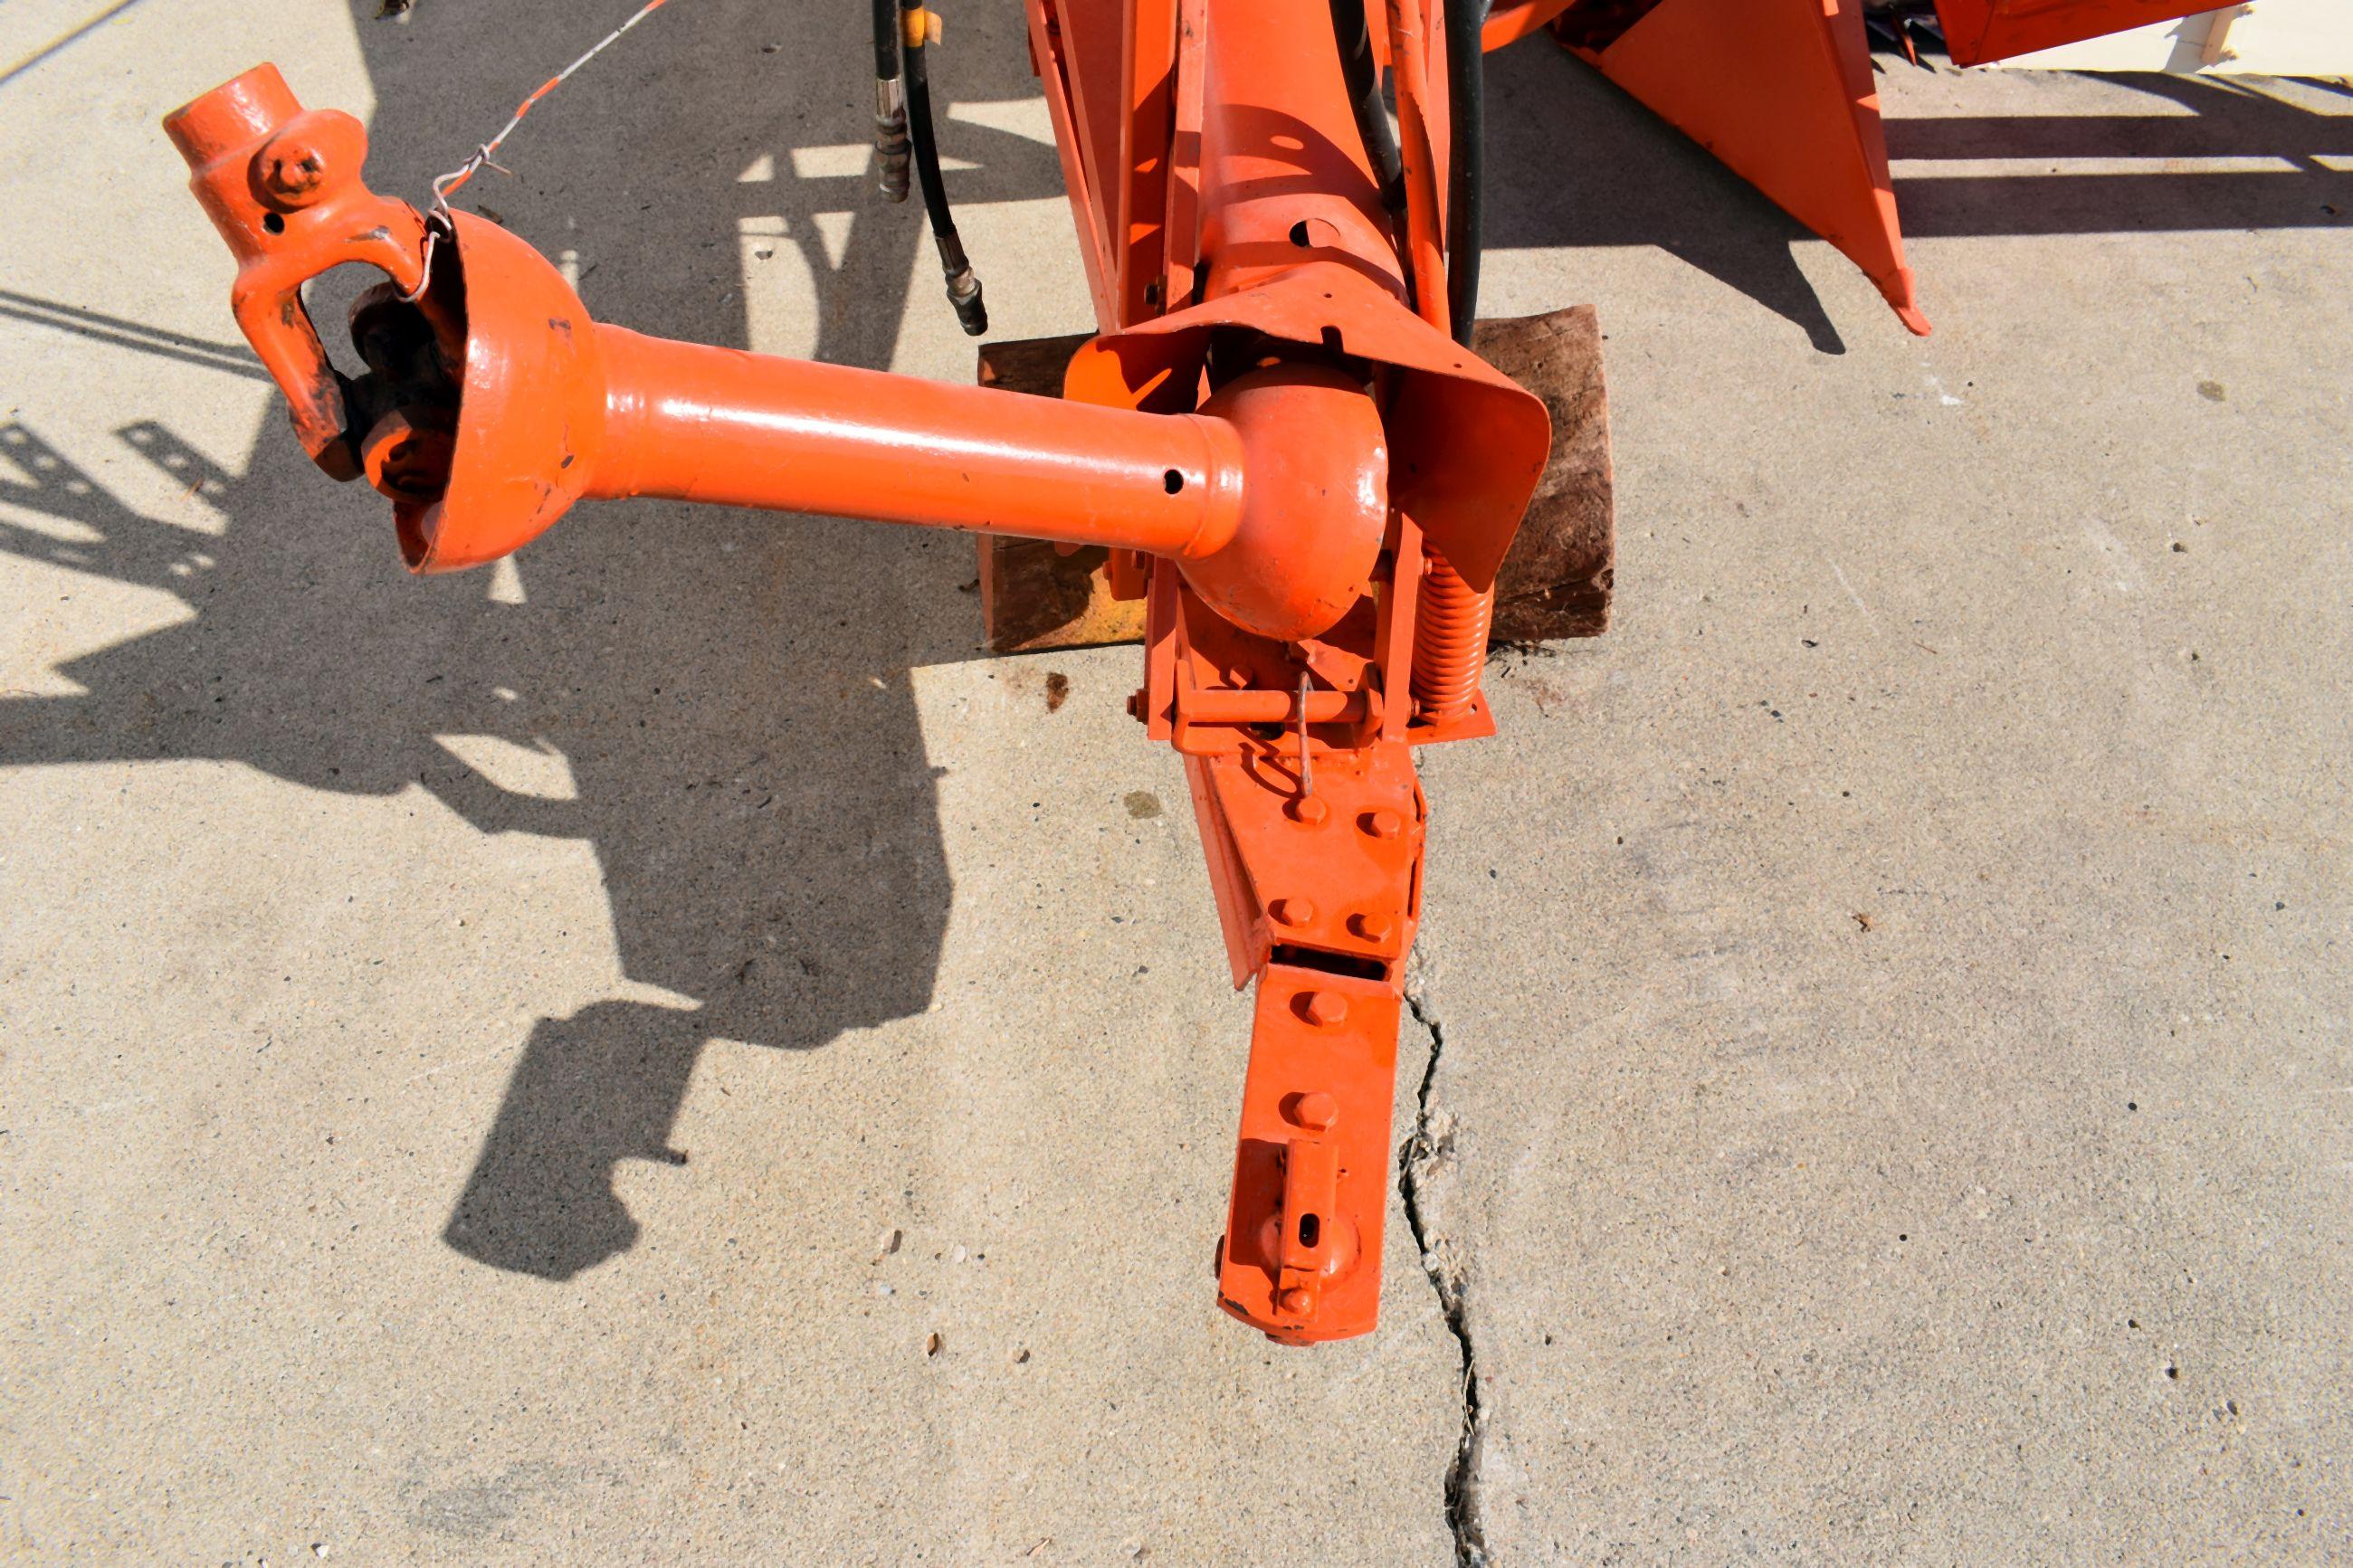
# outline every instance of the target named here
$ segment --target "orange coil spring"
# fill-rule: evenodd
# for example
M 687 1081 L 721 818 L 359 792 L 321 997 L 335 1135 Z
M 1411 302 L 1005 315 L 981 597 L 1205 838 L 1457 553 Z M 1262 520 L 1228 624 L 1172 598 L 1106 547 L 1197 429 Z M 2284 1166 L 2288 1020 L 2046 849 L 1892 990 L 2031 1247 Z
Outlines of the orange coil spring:
M 1466 712 L 1478 690 L 1485 659 L 1493 605 L 1493 592 L 1474 592 L 1443 558 L 1432 552 L 1419 597 L 1410 689 L 1423 718 L 1440 722 Z

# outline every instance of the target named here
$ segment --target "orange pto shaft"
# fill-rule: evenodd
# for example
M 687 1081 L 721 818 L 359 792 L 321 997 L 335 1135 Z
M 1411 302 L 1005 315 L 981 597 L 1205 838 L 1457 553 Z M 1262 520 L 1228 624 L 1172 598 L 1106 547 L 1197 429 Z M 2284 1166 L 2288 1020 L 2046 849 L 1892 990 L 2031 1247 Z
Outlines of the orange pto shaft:
M 613 326 L 596 328 L 607 376 L 602 444 L 586 493 L 595 497 L 648 496 L 1109 545 L 1189 560 L 1212 554 L 1232 541 L 1243 509 L 1244 444 L 1231 424 L 1208 415 L 1158 416 L 657 339 Z
M 194 172 L 193 187 L 241 265 L 234 299 L 241 325 L 288 397 L 307 450 L 337 479 L 364 474 L 393 503 L 403 555 L 414 572 L 451 571 L 497 559 L 537 536 L 582 497 L 653 496 L 1124 548 L 1173 561 L 1219 614 L 1263 636 L 1289 640 L 1326 630 L 1365 595 L 1387 524 L 1387 453 L 1378 417 L 1362 383 L 1316 365 L 1272 364 L 1229 383 L 1195 412 L 1161 415 L 659 340 L 595 321 L 560 273 L 526 241 L 465 212 L 428 222 L 406 205 L 373 195 L 361 181 L 365 133 L 349 115 L 301 110 L 273 67 L 261 66 L 186 106 L 165 122 Z M 347 260 L 372 261 L 390 276 L 354 306 L 352 335 L 370 373 L 346 384 L 331 369 L 299 291 L 303 281 Z

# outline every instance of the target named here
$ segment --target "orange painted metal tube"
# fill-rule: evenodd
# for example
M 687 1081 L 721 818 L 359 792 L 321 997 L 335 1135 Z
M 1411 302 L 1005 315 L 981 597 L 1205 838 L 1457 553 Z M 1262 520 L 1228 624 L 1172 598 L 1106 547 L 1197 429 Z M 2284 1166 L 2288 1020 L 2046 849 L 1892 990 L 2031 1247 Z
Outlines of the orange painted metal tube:
M 1373 174 L 1362 147 L 1338 55 L 1329 43 L 1332 26 L 1327 0 L 1255 0 L 1249 5 L 1221 6 L 1206 34 L 1200 161 L 1201 258 L 1208 273 L 1204 296 L 1214 299 L 1308 260 L 1335 260 L 1377 279 L 1402 300 L 1405 288 Z
M 606 427 L 586 494 L 596 497 L 650 496 L 1128 548 L 1187 560 L 1212 554 L 1234 537 L 1242 511 L 1243 444 L 1229 423 L 1209 416 L 1154 415 L 658 339 L 610 325 L 596 327 L 606 371 Z
M 1234 724 L 1295 723 L 1299 719 L 1300 702 L 1298 693 L 1258 689 L 1197 689 L 1185 695 L 1185 717 L 1193 722 Z M 1316 689 L 1306 694 L 1306 721 L 1313 724 L 1356 721 L 1378 711 L 1377 696 L 1371 690 L 1348 691 Z

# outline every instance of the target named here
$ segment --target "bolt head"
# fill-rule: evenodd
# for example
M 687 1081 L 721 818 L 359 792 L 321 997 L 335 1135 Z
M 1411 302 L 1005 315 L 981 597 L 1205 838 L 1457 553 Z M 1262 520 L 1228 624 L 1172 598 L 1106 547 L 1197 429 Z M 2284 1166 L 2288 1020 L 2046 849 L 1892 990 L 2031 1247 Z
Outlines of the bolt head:
M 305 143 L 296 142 L 272 148 L 266 155 L 261 179 L 269 191 L 283 201 L 300 203 L 316 196 L 325 178 L 325 159 L 319 150 Z
M 1397 813 L 1384 808 L 1366 813 L 1360 820 L 1364 831 L 1377 839 L 1394 840 L 1402 834 L 1404 827 L 1403 818 Z
M 1320 826 L 1329 816 L 1329 807 L 1319 796 L 1308 795 L 1294 798 L 1286 804 L 1285 812 L 1293 820 L 1308 826 Z
M 1307 993 L 1303 1005 L 1305 1015 L 1312 1023 L 1323 1027 L 1336 1026 L 1346 1019 L 1348 1008 L 1345 998 L 1338 994 L 1325 991 Z
M 1377 942 L 1386 940 L 1394 929 L 1394 922 L 1388 915 L 1377 911 L 1362 911 L 1352 917 L 1350 924 L 1356 934 L 1365 940 Z
M 1304 1315 L 1311 1311 L 1314 1303 L 1312 1293 L 1304 1287 L 1292 1287 L 1282 1291 L 1280 1298 L 1280 1305 L 1286 1313 L 1296 1315 Z
M 1338 1109 L 1335 1097 L 1326 1092 L 1314 1091 L 1299 1096 L 1293 1109 L 1293 1120 L 1300 1126 L 1310 1131 L 1321 1131 L 1328 1130 L 1336 1123 Z
M 1302 927 L 1312 923 L 1315 917 L 1315 908 L 1312 901 L 1303 897 L 1285 897 L 1273 900 L 1270 911 L 1276 922 L 1288 927 Z

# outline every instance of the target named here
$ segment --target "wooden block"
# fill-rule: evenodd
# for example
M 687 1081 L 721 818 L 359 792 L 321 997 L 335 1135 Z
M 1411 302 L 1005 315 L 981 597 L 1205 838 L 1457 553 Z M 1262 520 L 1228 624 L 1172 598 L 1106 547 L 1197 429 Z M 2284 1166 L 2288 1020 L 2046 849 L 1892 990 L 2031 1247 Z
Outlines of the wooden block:
M 1523 642 L 1599 635 L 1607 629 L 1614 561 L 1614 508 L 1607 404 L 1597 318 L 1590 305 L 1535 316 L 1480 322 L 1474 339 L 1480 355 L 1544 400 L 1553 422 L 1553 451 L 1498 579 L 1493 641 Z M 1105 572 L 1109 552 L 1096 546 L 1068 552 L 1043 542 L 983 537 L 977 542 L 986 646 L 999 653 L 1140 641 L 1144 627 L 1144 604 L 1113 598 Z M 1040 395 L 1060 395 L 1067 363 L 1091 333 L 992 342 L 979 349 L 979 384 Z
M 978 541 L 980 589 L 986 647 L 997 653 L 1141 641 L 1144 631 L 1144 603 L 1113 598 L 1106 574 L 1109 551 L 1089 546 L 1066 553 L 1054 543 L 981 535 Z M 978 354 L 978 384 L 1039 395 L 1060 396 L 1068 362 L 1092 335 L 1083 333 L 1050 339 L 1005 341 L 983 344 Z
M 977 354 L 977 382 L 979 385 L 1044 396 L 1060 397 L 1067 367 L 1079 350 L 1092 340 L 1093 333 L 1081 333 L 1042 339 L 995 341 L 980 345 Z
M 1480 321 L 1474 331 L 1474 346 L 1482 358 L 1544 400 L 1553 423 L 1553 444 L 1546 466 L 1498 577 L 1491 641 L 1503 644 L 1597 636 L 1607 630 L 1614 571 L 1614 490 L 1600 335 L 1592 306 L 1577 306 L 1537 316 Z

